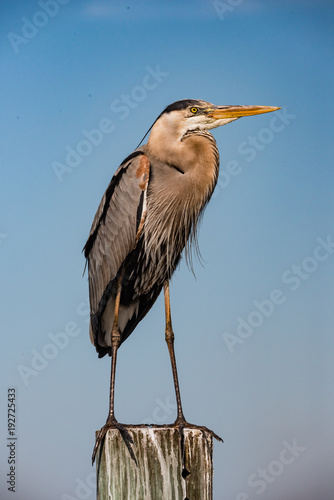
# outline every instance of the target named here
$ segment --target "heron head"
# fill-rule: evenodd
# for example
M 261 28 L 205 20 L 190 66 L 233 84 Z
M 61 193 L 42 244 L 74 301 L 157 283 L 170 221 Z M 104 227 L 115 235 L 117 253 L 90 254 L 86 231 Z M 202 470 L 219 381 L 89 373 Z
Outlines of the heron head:
M 279 107 L 263 106 L 254 106 L 232 105 L 217 106 L 203 100 L 185 99 L 176 102 L 166 107 L 164 111 L 160 114 L 155 123 L 161 121 L 170 129 L 174 129 L 181 138 L 187 132 L 193 130 L 209 130 L 224 125 L 244 116 L 250 116 L 274 111 L 280 109 Z

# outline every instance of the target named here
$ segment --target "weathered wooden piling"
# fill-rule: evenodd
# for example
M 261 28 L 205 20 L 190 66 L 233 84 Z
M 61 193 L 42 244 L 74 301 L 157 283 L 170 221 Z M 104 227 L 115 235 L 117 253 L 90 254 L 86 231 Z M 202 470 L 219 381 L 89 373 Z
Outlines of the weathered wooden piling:
M 115 429 L 109 429 L 106 434 L 103 446 L 99 448 L 96 459 L 97 475 L 97 500 L 212 500 L 212 488 L 213 472 L 212 453 L 213 447 L 212 436 L 197 429 L 189 428 L 184 429 L 184 448 L 182 452 L 180 434 L 177 428 L 171 427 L 151 427 L 127 426 L 125 434 Z

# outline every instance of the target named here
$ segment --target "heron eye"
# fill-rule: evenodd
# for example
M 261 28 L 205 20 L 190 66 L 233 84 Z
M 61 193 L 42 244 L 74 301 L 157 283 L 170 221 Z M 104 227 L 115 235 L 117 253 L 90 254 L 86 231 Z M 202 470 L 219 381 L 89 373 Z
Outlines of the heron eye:
M 194 114 L 197 113 L 198 109 L 199 108 L 193 107 L 192 107 L 190 111 Z

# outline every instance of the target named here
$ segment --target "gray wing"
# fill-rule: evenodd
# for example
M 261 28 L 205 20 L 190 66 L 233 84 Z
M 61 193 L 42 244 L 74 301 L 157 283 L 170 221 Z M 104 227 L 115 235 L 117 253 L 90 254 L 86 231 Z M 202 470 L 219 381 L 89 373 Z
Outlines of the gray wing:
M 149 161 L 143 151 L 137 150 L 122 163 L 113 177 L 101 201 L 93 221 L 92 227 L 84 251 L 88 264 L 88 272 L 91 315 L 91 339 L 94 344 L 98 333 L 98 324 L 112 292 L 112 286 L 125 259 L 136 246 L 145 216 L 145 202 L 150 169 Z

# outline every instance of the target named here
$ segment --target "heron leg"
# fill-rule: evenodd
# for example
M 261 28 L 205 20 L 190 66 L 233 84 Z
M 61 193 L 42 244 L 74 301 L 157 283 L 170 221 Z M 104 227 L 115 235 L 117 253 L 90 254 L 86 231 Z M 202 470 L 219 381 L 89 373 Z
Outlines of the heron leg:
M 179 385 L 177 369 L 175 356 L 174 345 L 174 333 L 172 328 L 171 313 L 170 305 L 169 282 L 167 279 L 164 283 L 164 296 L 165 304 L 166 322 L 165 339 L 168 347 L 171 363 L 174 382 L 175 391 L 177 404 L 177 415 L 176 424 L 179 420 L 181 422 L 185 422 L 185 418 L 184 418 L 181 400 Z
M 172 327 L 170 306 L 169 281 L 164 281 L 164 294 L 166 318 L 166 333 L 165 337 L 170 355 L 177 403 L 177 417 L 173 426 L 177 426 L 179 430 L 181 442 L 181 451 L 183 463 L 183 475 L 187 476 L 188 472 L 185 466 L 184 434 L 184 428 L 191 428 L 201 430 L 204 436 L 208 434 L 212 436 L 219 441 L 224 442 L 216 433 L 204 426 L 194 425 L 187 422 L 184 416 L 181 401 L 177 370 L 174 348 L 174 335 Z
M 94 463 L 97 450 L 105 435 L 108 429 L 112 427 L 117 428 L 121 431 L 125 430 L 122 424 L 118 423 L 115 417 L 114 405 L 115 385 L 116 366 L 117 356 L 117 351 L 120 344 L 121 336 L 119 331 L 118 322 L 119 309 L 120 305 L 121 287 L 123 274 L 121 273 L 118 279 L 114 311 L 114 318 L 111 336 L 111 348 L 112 352 L 111 369 L 110 391 L 109 406 L 109 411 L 106 423 L 101 429 L 96 439 L 92 457 L 92 463 Z
M 120 338 L 121 338 L 118 325 L 118 319 L 120 302 L 121 288 L 121 276 L 118 282 L 117 293 L 115 298 L 114 319 L 111 337 L 112 356 L 111 367 L 110 393 L 109 406 L 109 412 L 107 422 L 111 422 L 116 421 L 115 417 L 114 406 L 115 384 L 116 365 L 117 357 L 117 351 L 120 344 Z

